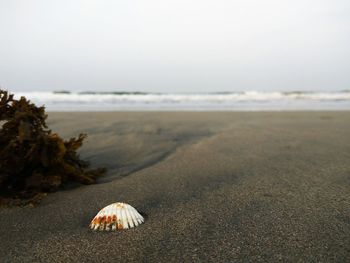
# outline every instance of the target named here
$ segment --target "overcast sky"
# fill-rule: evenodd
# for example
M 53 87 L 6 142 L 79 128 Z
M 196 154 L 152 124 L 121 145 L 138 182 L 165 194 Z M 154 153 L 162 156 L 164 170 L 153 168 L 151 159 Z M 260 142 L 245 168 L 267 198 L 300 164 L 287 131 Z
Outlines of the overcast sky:
M 56 90 L 114 90 L 168 92 L 195 92 L 261 90 L 341 90 L 350 88 L 350 0 L 139 0 L 0 0 L 0 86 L 13 91 Z

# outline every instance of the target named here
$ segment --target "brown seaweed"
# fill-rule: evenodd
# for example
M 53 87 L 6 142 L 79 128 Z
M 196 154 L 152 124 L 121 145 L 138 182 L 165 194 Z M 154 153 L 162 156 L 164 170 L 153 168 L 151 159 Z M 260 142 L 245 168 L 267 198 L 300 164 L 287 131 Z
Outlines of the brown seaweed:
M 44 193 L 53 192 L 63 188 L 71 183 L 80 184 L 92 184 L 96 182 L 96 178 L 105 172 L 105 168 L 90 169 L 88 162 L 80 159 L 77 150 L 81 147 L 87 134 L 81 134 L 76 138 L 72 138 L 68 140 L 63 140 L 57 133 L 53 133 L 46 125 L 47 114 L 44 107 L 38 107 L 23 96 L 17 101 L 12 94 L 0 89 L 0 194 L 1 200 L 32 200 L 37 203 L 35 200 L 40 200 Z

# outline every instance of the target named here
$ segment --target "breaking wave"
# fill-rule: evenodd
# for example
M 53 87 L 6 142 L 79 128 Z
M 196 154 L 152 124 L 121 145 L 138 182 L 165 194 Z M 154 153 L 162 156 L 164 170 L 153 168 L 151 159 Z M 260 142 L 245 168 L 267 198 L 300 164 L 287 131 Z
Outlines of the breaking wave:
M 45 92 L 16 92 L 16 97 L 22 96 L 26 97 L 38 105 L 45 105 L 48 111 L 98 111 L 121 110 L 238 110 L 327 110 L 350 110 L 350 90 L 334 92 L 306 92 L 302 91 L 284 92 L 265 92 L 257 91 L 235 92 L 200 93 L 184 94 L 147 93 L 141 92 L 97 92 L 91 91 L 77 92 L 63 91 Z

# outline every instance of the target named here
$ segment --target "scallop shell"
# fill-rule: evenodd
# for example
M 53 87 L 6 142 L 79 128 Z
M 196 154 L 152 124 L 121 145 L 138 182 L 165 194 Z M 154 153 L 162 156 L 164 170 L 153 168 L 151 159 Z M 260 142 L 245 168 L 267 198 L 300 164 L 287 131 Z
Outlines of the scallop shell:
M 90 224 L 90 228 L 93 230 L 105 230 L 110 231 L 108 230 L 126 229 L 136 227 L 144 222 L 144 218 L 137 211 L 137 210 L 128 204 L 124 203 L 118 203 L 114 203 L 107 206 L 100 210 L 96 216 L 93 219 Z

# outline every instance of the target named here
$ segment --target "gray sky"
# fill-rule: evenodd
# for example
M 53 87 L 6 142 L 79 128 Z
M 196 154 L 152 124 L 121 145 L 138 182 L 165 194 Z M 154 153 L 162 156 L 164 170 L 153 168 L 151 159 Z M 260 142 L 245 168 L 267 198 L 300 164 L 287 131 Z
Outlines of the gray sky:
M 62 89 L 75 90 L 108 90 L 176 92 L 240 91 L 247 90 L 341 90 L 350 88 L 350 1 L 344 0 L 140 0 L 0 0 L 0 86 L 15 91 L 54 90 Z

